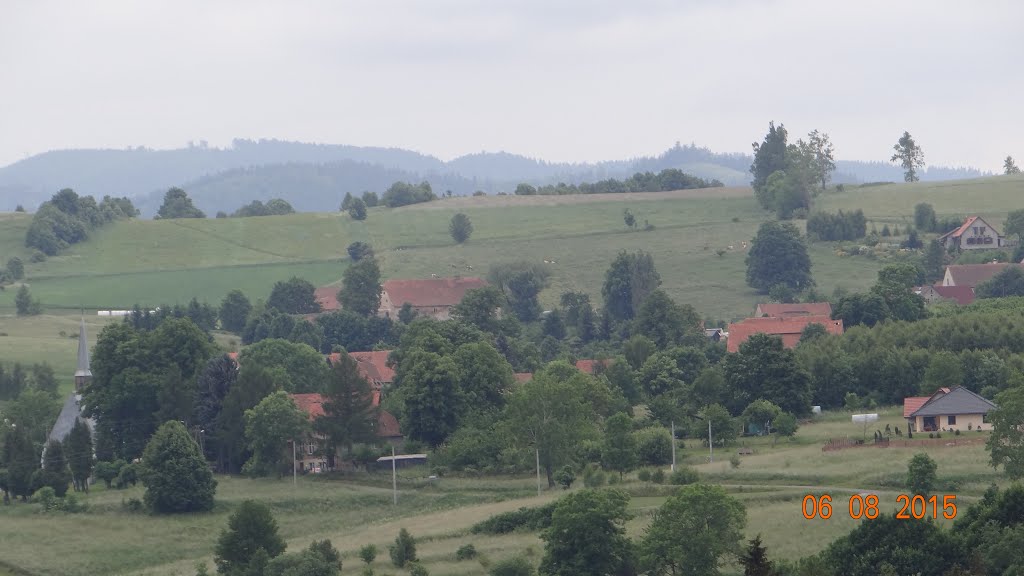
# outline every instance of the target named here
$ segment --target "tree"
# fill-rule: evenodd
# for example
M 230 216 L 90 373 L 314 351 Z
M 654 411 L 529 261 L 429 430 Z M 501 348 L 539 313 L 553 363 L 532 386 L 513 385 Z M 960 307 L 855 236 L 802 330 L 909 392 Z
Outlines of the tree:
M 567 336 L 566 325 L 561 310 L 556 308 L 544 317 L 542 325 L 542 331 L 545 336 L 549 336 L 558 340 L 562 340 Z
M 351 208 L 353 200 L 353 196 L 351 192 L 347 192 L 343 198 L 340 208 L 341 211 L 347 211 Z
M 754 159 L 749 171 L 754 175 L 751 184 L 759 201 L 764 209 L 774 209 L 774 198 L 767 195 L 766 186 L 769 177 L 775 172 L 786 169 L 787 132 L 782 124 L 776 129 L 774 122 L 770 122 L 768 131 L 762 143 L 753 143 Z
M 92 474 L 95 459 L 93 455 L 94 449 L 91 430 L 84 420 L 77 418 L 66 441 L 69 465 L 75 490 L 88 492 L 88 481 Z
M 905 182 L 915 182 L 919 180 L 917 173 L 919 169 L 924 166 L 924 157 L 922 149 L 918 146 L 909 133 L 905 131 L 898 141 L 894 146 L 895 152 L 891 158 L 891 162 L 900 162 L 905 172 Z
M 605 437 L 601 457 L 602 463 L 607 467 L 620 473 L 620 478 L 635 467 L 637 462 L 637 448 L 635 439 L 632 434 L 632 420 L 627 414 L 619 413 L 607 419 L 605 426 Z
M 249 315 L 252 310 L 252 304 L 242 291 L 236 289 L 231 291 L 226 295 L 221 304 L 219 310 L 218 315 L 223 329 L 231 332 L 240 333 L 244 328 Z
M 498 317 L 498 312 L 505 300 L 499 290 L 492 285 L 467 291 L 460 302 L 452 307 L 451 315 L 460 321 L 473 326 L 485 332 L 497 333 L 500 328 L 500 321 Z
M 156 513 L 172 513 L 212 510 L 217 482 L 214 478 L 194 439 L 189 435 L 182 423 L 170 420 L 160 427 L 146 446 L 142 459 L 142 481 L 146 488 L 144 500 Z
M 452 218 L 450 222 L 449 229 L 450 234 L 455 242 L 460 244 L 466 242 L 469 238 L 473 231 L 473 227 L 469 217 L 462 213 L 457 213 Z
M 378 196 L 376 192 L 368 191 L 364 191 L 362 195 L 363 200 L 368 207 L 376 207 L 379 202 Z
M 1005 233 L 1009 235 L 1013 234 L 1017 235 L 1018 241 L 1024 241 L 1024 209 L 1010 211 L 1005 222 Z
M 776 569 L 773 562 L 768 559 L 766 550 L 763 545 L 761 540 L 760 533 L 754 539 L 750 540 L 747 547 L 739 558 L 739 564 L 744 567 L 744 576 L 781 576 Z
M 321 312 L 321 307 L 315 296 L 315 288 L 313 284 L 306 280 L 294 276 L 288 280 L 276 282 L 267 301 L 267 306 L 277 309 L 285 314 L 307 314 Z
M 11 257 L 6 264 L 6 270 L 7 274 L 11 280 L 21 280 L 24 276 L 24 265 L 22 260 L 17 257 Z
M 748 285 L 764 293 L 777 284 L 784 284 L 797 292 L 814 285 L 811 275 L 811 263 L 805 243 L 796 227 L 788 223 L 766 222 L 760 226 L 757 234 L 751 243 L 750 249 L 746 258 L 747 270 L 746 276 Z
M 327 438 L 328 455 L 336 453 L 338 448 L 344 448 L 350 453 L 354 443 L 368 443 L 376 439 L 377 412 L 373 400 L 374 392 L 370 384 L 360 372 L 355 360 L 346 353 L 341 353 L 338 358 L 332 365 L 327 382 L 323 405 L 324 414 L 316 419 L 314 423 L 315 429 Z
M 514 192 L 515 195 L 537 195 L 537 189 L 533 186 L 526 183 L 519 183 Z
M 931 493 L 936 483 L 936 476 L 937 464 L 927 453 L 917 453 L 911 460 L 908 465 L 908 474 L 906 484 L 908 491 L 913 495 L 921 495 L 927 498 Z
M 978 298 L 998 298 L 1014 296 L 1024 296 L 1024 272 L 1019 267 L 1007 265 L 1004 269 L 996 274 L 989 280 L 979 285 L 976 289 L 976 294 Z
M 942 529 L 933 520 L 912 520 L 898 519 L 894 514 L 881 514 L 875 519 L 862 521 L 848 534 L 835 540 L 821 554 L 827 566 L 835 573 L 851 576 L 877 576 L 886 572 L 880 568 L 885 562 L 891 565 L 890 573 L 899 575 L 918 574 L 925 576 L 942 576 L 957 565 L 966 566 L 966 556 L 960 541 L 950 531 Z
M 287 391 L 297 393 L 310 393 L 323 391 L 329 369 L 322 356 L 317 350 L 306 344 L 296 343 L 281 339 L 272 338 L 260 341 L 243 349 L 239 356 L 239 365 L 244 366 L 262 367 L 269 370 L 280 369 L 288 378 L 283 383 Z
M 194 409 L 196 426 L 205 431 L 205 442 L 206 456 L 217 463 L 217 469 L 223 471 L 227 469 L 227 447 L 225 441 L 221 438 L 219 421 L 225 399 L 238 377 L 238 371 L 234 361 L 225 354 L 210 359 L 197 378 Z
M 986 443 L 990 456 L 990 464 L 995 468 L 1003 466 L 1006 474 L 1013 481 L 1024 477 L 1024 387 L 1017 386 L 1006 390 L 998 394 L 995 399 L 997 409 L 988 414 L 992 427 L 992 431 Z
M 202 211 L 195 207 L 185 191 L 179 188 L 170 188 L 165 194 L 163 202 L 154 219 L 206 218 L 206 216 Z
M 776 419 L 782 412 L 781 408 L 770 402 L 758 399 L 749 404 L 744 410 L 741 417 L 745 425 L 754 425 L 759 428 L 766 430 L 766 424 L 770 422 L 774 424 Z
M 396 538 L 395 543 L 389 547 L 389 554 L 393 564 L 397 567 L 402 568 L 408 563 L 417 562 L 416 547 L 416 543 L 414 538 L 405 528 L 401 528 L 399 534 Z
M 623 216 L 625 225 L 631 229 L 636 227 L 636 221 L 635 217 L 628 208 L 624 210 L 624 214 Z
M 799 363 L 793 350 L 784 348 L 781 338 L 766 334 L 755 334 L 741 344 L 738 353 L 729 355 L 724 362 L 725 371 L 730 390 L 728 405 L 736 414 L 754 400 L 759 398 L 772 402 L 784 411 L 800 416 L 810 413 L 811 387 L 810 376 Z
M 1012 156 L 1007 156 L 1004 162 L 1004 172 L 1006 175 L 1019 174 L 1021 169 L 1016 165 L 1014 160 Z
M 336 298 L 345 310 L 351 311 L 364 317 L 375 315 L 379 309 L 383 290 L 380 282 L 381 274 L 379 266 L 375 258 L 371 257 L 365 257 L 351 265 L 343 272 L 342 287 Z
M 38 300 L 32 298 L 27 286 L 22 284 L 15 296 L 16 313 L 20 316 L 33 315 L 37 315 L 41 313 L 41 306 Z
M 727 494 L 722 487 L 700 484 L 690 484 L 682 488 L 658 509 L 645 532 L 641 546 L 641 557 L 650 574 L 689 574 L 712 575 L 718 573 L 718 563 L 722 556 L 737 549 L 742 539 L 742 531 L 746 522 L 746 511 L 741 503 Z
M 545 541 L 545 552 L 539 568 L 539 574 L 553 576 L 611 576 L 628 573 L 633 563 L 633 547 L 625 532 L 625 524 L 631 517 L 628 511 L 629 495 L 622 490 L 613 488 L 604 490 L 584 490 L 566 495 L 558 501 L 552 513 L 550 526 L 542 532 L 541 539 Z
M 404 403 L 402 428 L 410 438 L 426 442 L 433 446 L 438 446 L 457 429 L 466 408 L 464 395 L 458 385 L 458 372 L 453 358 L 422 350 L 413 350 L 407 359 L 398 366 L 401 377 L 401 392 Z
M 833 318 L 842 320 L 846 328 L 860 324 L 870 327 L 886 319 L 891 315 L 886 303 L 882 296 L 876 293 L 857 293 L 842 297 L 838 300 L 833 308 Z
M 647 298 L 661 283 L 661 279 L 655 268 L 651 255 L 642 251 L 631 253 L 622 250 L 615 258 L 606 273 L 602 291 L 606 310 L 612 319 L 618 321 L 627 321 L 633 319 L 640 310 L 643 303 Z
M 534 576 L 535 572 L 533 567 L 529 560 L 521 556 L 513 556 L 494 563 L 491 567 L 488 576 Z
M 27 502 L 33 491 L 32 481 L 33 475 L 39 468 L 39 455 L 25 427 L 14 424 L 3 436 L 3 448 L 0 460 L 7 472 L 7 486 L 6 491 L 16 498 L 20 496 L 23 501 Z
M 367 206 L 363 199 L 359 198 L 354 198 L 351 203 L 350 207 L 348 209 L 348 213 L 353 220 L 362 221 L 367 218 Z
M 270 558 L 282 555 L 287 545 L 278 533 L 277 524 L 269 508 L 264 504 L 251 500 L 245 500 L 229 518 L 228 527 L 221 532 L 215 551 L 215 560 L 218 574 L 230 576 L 245 576 L 251 560 L 258 550 L 263 550 Z
M 829 335 L 826 328 L 822 323 L 811 323 L 806 325 L 801 332 L 800 343 L 806 342 Z
M 505 404 L 505 400 L 515 381 L 511 364 L 488 342 L 474 342 L 460 345 L 451 356 L 455 363 L 459 376 L 458 385 L 470 410 L 477 412 L 485 412 L 502 408 Z
M 253 408 L 245 411 L 245 434 L 253 455 L 243 468 L 253 475 L 262 475 L 275 472 L 279 478 L 283 469 L 284 456 L 283 447 L 290 441 L 298 441 L 305 433 L 308 427 L 308 416 L 297 408 L 292 398 L 285 391 L 278 391 L 263 399 Z
M 347 248 L 347 252 L 354 263 L 367 257 L 373 257 L 374 253 L 371 245 L 364 242 L 357 241 L 350 244 Z
M 245 411 L 254 407 L 264 398 L 274 392 L 283 388 L 282 381 L 287 381 L 287 375 L 282 368 L 268 369 L 258 365 L 243 363 L 235 382 L 231 384 L 223 401 L 220 412 L 217 416 L 215 434 L 223 465 L 220 469 L 232 473 L 237 473 L 250 456 L 245 436 Z
M 663 290 L 657 289 L 650 293 L 641 306 L 635 320 L 636 333 L 645 336 L 654 342 L 658 348 L 663 349 L 673 346 L 688 344 L 703 344 L 706 339 L 703 330 L 703 323 L 700 317 L 689 304 L 681 305 L 675 303 Z
M 929 243 L 924 256 L 924 261 L 925 277 L 927 281 L 936 281 L 944 276 L 946 252 L 942 245 L 937 240 L 933 239 Z
M 64 447 L 60 441 L 52 439 L 47 442 L 43 459 L 43 465 L 38 480 L 39 486 L 50 486 L 58 498 L 64 498 L 72 479 L 65 454 Z
M 540 465 L 545 471 L 549 487 L 554 487 L 554 471 L 570 461 L 579 442 L 596 435 L 595 423 L 596 415 L 584 390 L 569 378 L 563 378 L 544 372 L 534 374 L 533 379 L 515 388 L 512 393 L 505 411 L 504 423 L 511 435 L 521 447 L 530 447 L 539 451 Z
M 797 141 L 803 152 L 810 157 L 810 170 L 812 175 L 821 186 L 821 190 L 825 189 L 836 167 L 834 160 L 834 148 L 828 135 L 815 129 L 808 136 L 808 141 L 805 145 L 802 141 Z
M 550 275 L 550 270 L 537 263 L 526 261 L 516 261 L 491 265 L 488 274 L 488 280 L 502 292 L 516 317 L 523 322 L 529 322 L 538 318 L 542 310 L 538 300 L 539 293 L 547 286 Z
M 914 214 L 914 224 L 915 228 L 924 232 L 934 232 L 938 224 L 936 214 L 932 205 L 928 203 L 919 203 L 915 205 Z

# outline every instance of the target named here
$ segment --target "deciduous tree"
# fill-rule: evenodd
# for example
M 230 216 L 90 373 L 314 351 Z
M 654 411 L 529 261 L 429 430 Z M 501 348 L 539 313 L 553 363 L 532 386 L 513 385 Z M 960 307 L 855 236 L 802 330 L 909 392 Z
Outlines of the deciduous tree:
M 907 490 L 913 495 L 921 495 L 927 498 L 932 492 L 936 483 L 937 478 L 936 474 L 937 468 L 936 462 L 926 453 L 919 453 L 914 455 L 908 465 L 908 471 L 906 485 Z
M 558 501 L 552 514 L 550 527 L 541 534 L 541 539 L 545 541 L 545 551 L 538 573 L 548 576 L 613 576 L 626 573 L 633 568 L 635 554 L 631 543 L 625 533 L 625 524 L 631 517 L 628 511 L 629 495 L 618 489 L 594 490 L 590 489 L 569 494 Z
M 240 333 L 244 328 L 249 315 L 252 310 L 252 304 L 242 291 L 236 289 L 228 293 L 223 300 L 219 309 L 218 315 L 223 329 L 231 332 Z
M 496 333 L 499 329 L 500 323 L 498 316 L 498 311 L 505 304 L 505 299 L 496 287 L 489 286 L 468 290 L 460 302 L 453 307 L 451 313 L 453 317 L 486 332 Z
M 338 360 L 333 361 L 328 377 L 323 406 L 324 414 L 316 419 L 314 423 L 315 429 L 326 437 L 328 454 L 334 455 L 340 447 L 350 452 L 354 443 L 368 443 L 376 440 L 377 410 L 373 402 L 373 390 L 371 385 L 359 371 L 356 361 L 346 353 L 340 353 Z
M 759 201 L 764 209 L 770 209 L 774 208 L 774 198 L 767 194 L 766 185 L 769 177 L 775 172 L 786 169 L 787 132 L 782 124 L 776 129 L 774 122 L 770 122 L 768 131 L 762 143 L 753 143 L 754 160 L 750 168 L 753 178 L 751 184 Z
M 244 366 L 256 366 L 268 369 L 282 369 L 288 376 L 286 391 L 296 393 L 311 393 L 323 391 L 327 377 L 328 367 L 322 355 L 315 349 L 308 345 L 275 338 L 263 340 L 243 349 L 239 356 L 239 365 Z
M 199 447 L 180 422 L 170 421 L 163 424 L 152 437 L 143 454 L 141 479 L 146 488 L 144 500 L 156 513 L 172 513 L 205 511 L 212 510 L 217 483 L 207 463 L 200 452 Z
M 19 288 L 15 296 L 16 315 L 23 316 L 38 315 L 42 311 L 40 302 L 32 297 L 27 285 L 22 284 Z
M 919 180 L 918 174 L 918 170 L 924 166 L 924 155 L 922 150 L 909 133 L 905 131 L 893 148 L 895 152 L 891 158 L 891 162 L 899 162 L 904 170 L 906 182 L 915 182 Z
M 366 317 L 374 315 L 379 311 L 382 292 L 380 267 L 374 257 L 365 257 L 347 267 L 343 274 L 342 287 L 336 298 L 344 309 Z
M 619 413 L 607 419 L 605 423 L 605 435 L 601 455 L 602 462 L 606 467 L 619 472 L 621 478 L 625 472 L 632 470 L 637 464 L 637 448 L 635 439 L 632 434 L 632 418 L 623 413 Z
M 525 261 L 516 261 L 491 265 L 488 274 L 489 281 L 502 292 L 516 317 L 521 321 L 528 322 L 535 320 L 541 314 L 541 308 L 537 298 L 540 292 L 547 287 L 550 274 L 548 269 L 537 263 Z
M 195 207 L 185 191 L 179 188 L 170 188 L 165 194 L 163 202 L 154 219 L 206 218 L 206 216 L 202 211 Z
M 635 320 L 636 333 L 650 338 L 658 348 L 664 349 L 673 346 L 703 344 L 705 339 L 702 319 L 689 304 L 682 305 L 675 303 L 663 290 L 657 289 L 650 293 L 641 306 Z
M 404 403 L 402 427 L 409 437 L 437 446 L 456 430 L 466 409 L 464 394 L 458 385 L 458 370 L 452 358 L 421 350 L 413 350 L 398 368 L 401 373 L 401 392 Z
M 746 276 L 748 285 L 764 293 L 775 285 L 784 284 L 796 291 L 801 291 L 814 285 L 811 275 L 811 263 L 804 240 L 796 227 L 788 223 L 767 222 L 761 225 L 756 236 L 752 241 L 750 249 L 746 258 L 747 270 Z
M 729 408 L 736 414 L 752 401 L 760 398 L 774 403 L 784 411 L 800 416 L 810 413 L 811 388 L 809 375 L 800 365 L 793 350 L 784 348 L 780 337 L 764 334 L 755 334 L 740 345 L 739 352 L 728 356 L 725 361 L 725 371 L 730 390 Z
M 710 575 L 717 574 L 720 560 L 726 554 L 736 551 L 743 536 L 742 531 L 746 522 L 746 511 L 741 503 L 727 494 L 722 487 L 700 484 L 692 484 L 683 487 L 657 510 L 646 531 L 640 548 L 642 561 L 649 574 L 691 574 Z
M 348 210 L 349 215 L 353 220 L 362 221 L 367 218 L 367 207 L 365 202 L 360 198 L 354 198 Z
M 633 319 L 640 310 L 643 303 L 647 298 L 661 283 L 661 279 L 655 268 L 652 256 L 640 250 L 633 254 L 622 250 L 615 258 L 606 273 L 602 291 L 605 304 L 605 309 L 614 321 L 627 321 Z
M 284 448 L 288 441 L 297 441 L 303 437 L 308 427 L 308 416 L 298 409 L 290 396 L 285 391 L 278 391 L 262 399 L 256 406 L 245 411 L 245 433 L 252 455 L 244 467 L 249 474 L 257 476 L 275 472 L 279 478 L 283 472 Z
M 1021 169 L 1016 165 L 1014 160 L 1012 156 L 1007 156 L 1004 162 L 1004 172 L 1006 175 L 1019 174 Z
M 367 257 L 373 257 L 374 253 L 371 245 L 364 242 L 357 241 L 350 244 L 346 249 L 352 261 L 355 262 Z
M 1006 390 L 998 394 L 994 400 L 998 408 L 988 415 L 992 425 L 992 432 L 987 441 L 986 446 L 990 454 L 990 463 L 995 469 L 1002 465 L 1005 472 L 1013 481 L 1024 477 L 1024 387 L 1017 386 Z
M 321 307 L 314 294 L 316 288 L 308 281 L 297 277 L 293 277 L 288 280 L 276 282 L 267 301 L 267 306 L 277 309 L 285 314 L 307 314 L 321 312 Z

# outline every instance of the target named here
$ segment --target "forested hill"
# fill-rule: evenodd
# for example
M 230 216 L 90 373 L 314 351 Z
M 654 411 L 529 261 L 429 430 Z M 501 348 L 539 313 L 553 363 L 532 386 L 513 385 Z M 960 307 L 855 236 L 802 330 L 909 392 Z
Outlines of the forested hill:
M 285 198 L 298 210 L 333 209 L 345 192 L 360 193 L 365 190 L 381 192 L 395 180 L 428 181 L 439 194 L 449 190 L 455 195 L 468 195 L 480 189 L 488 193 L 510 192 L 523 181 L 535 185 L 590 182 L 611 178 L 624 179 L 637 172 L 674 168 L 704 179 L 716 179 L 728 185 L 749 184 L 750 155 L 717 153 L 692 145 L 676 145 L 656 156 L 583 164 L 551 163 L 505 152 L 469 154 L 446 162 L 435 157 L 403 149 L 314 144 L 268 140 L 235 140 L 229 149 L 210 148 L 202 145 L 172 150 L 129 149 L 125 150 L 68 150 L 43 153 L 0 168 L 0 211 L 11 210 L 19 203 L 32 210 L 58 190 L 68 186 L 85 195 L 133 198 L 146 218 L 155 212 L 158 197 L 171 186 L 182 186 L 205 212 L 230 211 L 255 199 Z M 835 182 L 902 181 L 901 169 L 887 163 L 838 161 Z M 976 169 L 931 168 L 920 173 L 922 181 L 982 176 Z

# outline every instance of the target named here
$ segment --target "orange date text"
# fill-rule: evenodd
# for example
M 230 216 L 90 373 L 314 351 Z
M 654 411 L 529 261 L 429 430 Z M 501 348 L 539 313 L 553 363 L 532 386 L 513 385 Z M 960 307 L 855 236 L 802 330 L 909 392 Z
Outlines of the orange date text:
M 957 512 L 956 495 L 930 496 L 899 494 L 896 498 L 896 519 L 933 519 L 955 519 Z M 848 498 L 846 508 L 851 519 L 874 519 L 879 517 L 879 496 L 872 494 L 854 494 Z M 828 519 L 832 517 L 835 505 L 832 496 L 828 494 L 817 496 L 809 494 L 802 499 L 802 513 L 805 519 Z

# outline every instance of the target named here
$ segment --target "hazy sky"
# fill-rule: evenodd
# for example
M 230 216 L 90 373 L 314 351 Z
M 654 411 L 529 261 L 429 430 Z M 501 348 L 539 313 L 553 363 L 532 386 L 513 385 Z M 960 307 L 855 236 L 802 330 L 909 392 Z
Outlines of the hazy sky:
M 265 138 L 410 148 L 446 159 L 471 152 L 504 150 L 554 161 L 592 161 L 658 153 L 680 139 L 720 151 L 750 152 L 750 143 L 763 137 L 769 120 L 782 121 L 794 136 L 817 128 L 830 134 L 841 159 L 887 160 L 900 133 L 908 129 L 922 146 L 928 163 L 999 170 L 1007 153 L 1024 160 L 1024 73 L 1024 39 L 1020 32 L 1024 3 L 1012 1 L 739 0 L 387 1 L 66 0 L 1 0 L 0 11 L 0 166 L 49 149 L 87 147 L 181 147 L 193 139 L 224 147 L 233 138 Z

